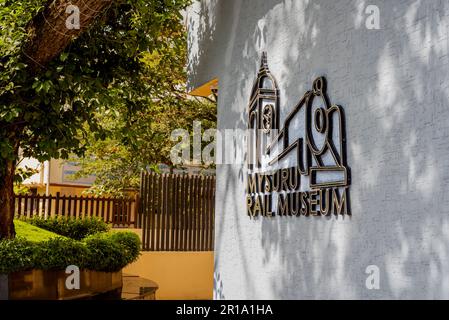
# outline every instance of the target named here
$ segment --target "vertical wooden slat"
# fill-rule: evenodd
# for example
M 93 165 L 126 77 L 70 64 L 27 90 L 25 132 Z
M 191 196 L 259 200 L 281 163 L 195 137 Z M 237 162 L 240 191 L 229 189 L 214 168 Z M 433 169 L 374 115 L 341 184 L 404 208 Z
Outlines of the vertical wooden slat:
M 151 228 L 152 232 L 151 247 L 151 251 L 155 251 L 157 247 L 156 238 L 157 240 L 157 230 L 158 226 L 157 213 L 159 212 L 158 203 L 158 192 L 159 188 L 158 183 L 159 179 L 159 175 L 153 174 L 151 182 L 152 183 L 151 198 L 151 205 L 150 209 L 153 211 L 150 211 L 152 222 Z
M 119 226 L 120 222 L 120 199 L 115 199 L 113 203 L 113 220 L 116 225 Z
M 196 251 L 200 251 L 201 249 L 201 199 L 202 187 L 201 189 L 202 183 L 202 178 L 201 176 L 197 176 L 198 192 L 197 190 L 196 197 L 196 220 L 197 218 L 196 225 Z
M 89 215 L 89 200 L 88 196 L 84 196 L 84 203 L 83 214 L 83 218 L 87 218 Z
M 67 216 L 70 217 L 71 217 L 72 201 L 72 196 L 70 195 L 67 199 Z
M 211 196 L 212 180 L 212 176 L 209 176 L 208 190 L 207 193 L 207 218 L 208 216 L 207 223 L 207 250 L 210 251 L 211 251 L 210 246 L 211 248 L 211 239 L 210 235 L 211 225 Z
M 131 225 L 135 220 L 133 219 L 132 212 L 132 208 L 133 200 L 132 198 L 128 198 L 127 204 L 128 208 L 127 215 L 127 227 L 130 227 Z
M 177 224 L 178 228 L 178 251 L 182 251 L 183 249 L 183 229 L 184 207 L 184 198 L 185 178 L 184 174 L 181 174 L 180 177 L 179 191 L 178 206 L 178 220 Z
M 33 217 L 34 205 L 35 199 L 32 195 L 30 198 L 30 211 L 29 216 L 32 217 Z
M 94 217 L 94 199 L 93 197 L 89 197 L 87 198 L 91 201 L 89 201 L 90 211 L 89 217 L 92 217 L 90 218 Z
M 194 177 L 190 175 L 189 184 L 189 202 L 188 223 L 188 240 L 189 244 L 188 247 L 188 251 L 193 251 L 194 249 L 194 221 L 193 217 L 194 211 L 194 196 L 195 190 Z
M 28 201 L 29 197 L 27 193 L 24 198 L 24 215 L 25 217 L 29 217 L 28 206 Z
M 146 182 L 148 172 L 143 170 L 142 169 L 140 177 L 139 194 L 139 202 L 138 211 L 137 209 L 138 216 L 136 222 L 136 226 L 137 228 L 141 228 L 146 230 L 146 226 L 143 226 L 143 215 L 142 211 L 145 207 L 145 202 L 144 195 L 145 193 L 144 188 L 145 180 Z M 143 229 L 142 232 L 144 232 Z
M 195 252 L 196 248 L 196 202 L 197 184 L 197 180 L 196 176 L 192 176 L 192 184 L 191 201 L 192 203 L 190 215 L 191 221 L 191 246 L 190 250 Z
M 103 208 L 104 214 L 103 212 L 104 216 L 104 221 L 107 223 L 109 223 L 109 207 L 108 202 L 109 204 L 109 200 L 106 196 L 104 199 Z
M 196 179 L 197 191 L 195 194 L 195 251 L 199 251 L 200 249 L 200 232 L 201 204 L 200 206 L 201 200 L 201 177 L 196 175 Z
M 205 216 L 206 217 L 205 222 L 206 227 L 205 228 L 205 240 L 206 238 L 205 245 L 205 250 L 207 251 L 211 250 L 209 249 L 210 243 L 209 233 L 210 219 L 210 211 L 209 200 L 210 192 L 211 180 L 209 175 L 207 178 L 206 176 L 206 196 L 204 200 L 205 202 L 206 207 Z
M 34 215 L 39 216 L 40 214 L 40 197 L 41 199 L 40 195 L 36 195 L 34 196 L 35 208 Z
M 204 216 L 203 214 L 204 219 L 203 226 L 203 250 L 206 251 L 208 250 L 208 245 L 209 247 L 208 241 L 209 221 L 208 200 L 209 193 L 210 177 L 206 176 L 204 180 L 204 194 L 203 199 L 202 201 L 204 202 L 203 206 L 204 210 Z
M 128 219 L 127 223 L 128 227 L 132 227 L 130 226 L 135 222 L 135 218 L 133 216 L 133 200 L 132 198 L 128 198 Z
M 202 224 L 202 191 L 203 193 L 202 184 L 202 176 L 198 176 L 198 184 L 197 201 L 197 231 L 196 236 L 197 234 L 197 242 L 196 251 L 201 251 L 201 247 L 202 243 L 201 244 L 202 232 L 202 228 L 201 230 Z
M 127 218 L 127 201 L 124 197 L 122 200 L 122 205 L 121 218 L 121 222 L 122 226 L 126 224 Z
M 107 223 L 108 223 L 108 218 L 109 220 L 108 213 L 108 197 L 103 197 L 102 204 L 102 213 L 103 221 Z
M 159 251 L 161 246 L 161 238 L 162 210 L 163 202 L 162 197 L 163 177 L 162 175 L 158 175 L 157 184 L 157 208 L 156 225 L 155 238 L 156 236 L 155 251 Z
M 173 185 L 174 179 L 172 175 L 168 174 L 167 175 L 167 188 L 166 186 L 167 194 L 166 200 L 167 206 L 166 214 L 165 219 L 166 223 L 165 224 L 165 250 L 170 252 L 171 248 L 170 234 L 172 229 L 172 222 L 173 214 L 172 216 L 173 200 Z
M 178 251 L 179 249 L 179 223 L 181 207 L 180 194 L 181 181 L 181 177 L 178 173 L 178 175 L 176 175 L 175 195 L 174 210 L 174 226 L 173 230 L 174 234 L 174 243 L 173 250 Z
M 161 182 L 159 192 L 159 197 L 158 201 L 159 205 L 159 216 L 158 241 L 159 241 L 157 250 L 159 251 L 163 250 L 163 246 L 164 240 L 163 231 L 165 226 L 164 219 L 165 202 L 164 201 L 165 189 L 164 191 L 165 185 L 165 178 L 164 174 L 161 174 L 160 179 L 161 177 Z
M 80 217 L 83 218 L 86 216 L 86 198 L 85 196 L 81 196 L 80 199 Z
M 165 174 L 163 174 L 162 188 L 162 192 L 161 196 L 162 200 L 161 215 L 161 244 L 160 249 L 161 251 L 165 251 L 165 245 L 166 241 L 165 236 L 166 225 L 167 209 L 167 198 L 168 176 Z
M 169 202 L 170 204 L 170 222 L 168 231 L 170 236 L 170 243 L 169 250 L 174 252 L 175 248 L 174 244 L 175 238 L 174 239 L 175 228 L 175 214 L 177 197 L 176 193 L 177 175 L 175 175 L 171 176 L 170 190 L 169 194 L 170 198 Z
M 118 203 L 117 212 L 118 225 L 121 226 L 123 225 L 124 217 L 125 204 L 124 203 L 124 198 L 120 198 Z
M 123 203 L 122 220 L 122 225 L 125 225 L 127 223 L 128 219 L 128 201 L 127 199 L 123 199 Z
M 40 205 L 39 212 L 39 216 L 42 217 L 43 217 L 45 213 L 45 211 L 46 207 L 45 209 L 46 202 L 45 195 L 40 195 L 39 198 Z
M 181 223 L 183 206 L 182 197 L 183 175 L 179 174 L 178 176 L 177 193 L 176 215 L 175 225 L 176 229 L 175 239 L 175 249 L 176 251 L 180 251 L 181 244 L 182 238 Z
M 209 210 L 208 208 L 209 214 L 209 250 L 212 251 L 213 249 L 213 240 L 214 234 L 213 229 L 214 231 L 213 216 L 213 211 L 215 204 L 215 199 L 213 196 L 213 190 L 215 186 L 215 178 L 212 176 L 210 180 L 210 187 L 208 196 Z
M 142 246 L 143 250 L 149 250 L 150 245 L 150 241 L 149 231 L 150 227 L 148 224 L 149 219 L 148 214 L 148 187 L 149 173 L 145 171 L 142 171 L 140 181 L 140 199 L 141 205 L 139 206 L 139 210 L 140 222 L 142 226 Z
M 133 213 L 132 208 L 133 210 L 133 199 L 130 197 L 128 197 L 126 201 L 126 208 L 127 206 L 126 215 L 126 225 L 129 229 L 134 222 L 134 219 L 132 213 Z
M 39 217 L 45 216 L 45 205 L 47 200 L 45 196 L 46 195 L 42 195 L 40 198 L 41 206 L 39 213 Z
M 126 204 L 125 200 L 123 197 L 120 202 L 120 209 L 119 213 L 120 221 L 120 225 L 123 226 L 125 220 Z
M 189 201 L 188 203 L 189 183 L 188 175 L 184 173 L 184 184 L 183 193 L 184 197 L 183 202 L 183 244 L 182 248 L 183 252 L 188 250 L 187 244 L 188 246 L 188 227 L 187 223 L 188 209 Z
M 206 201 L 206 186 L 207 182 L 206 181 L 206 177 L 202 176 L 204 177 L 201 177 L 201 181 L 200 210 L 201 210 L 200 217 L 200 250 L 205 252 L 206 248 L 205 244 L 206 226 L 206 222 L 205 224 L 206 218 L 206 210 L 205 212 L 206 205 L 205 207 Z
M 40 208 L 41 202 L 41 196 L 39 195 L 35 195 L 35 209 L 34 213 L 36 216 L 40 216 L 40 212 L 41 206 Z
M 122 222 L 126 225 L 128 225 L 130 221 L 130 203 L 129 199 L 126 199 L 124 202 L 124 207 L 125 205 L 123 217 L 124 222 Z
M 167 175 L 167 189 L 166 187 L 167 193 L 167 204 L 166 225 L 165 231 L 166 237 L 166 244 L 165 251 L 170 251 L 171 249 L 170 237 L 171 225 L 172 211 L 171 213 L 173 202 L 173 197 L 172 199 L 173 193 L 173 182 L 174 180 L 172 175 L 168 174 Z
M 83 213 L 83 195 L 80 195 L 78 198 L 78 205 L 77 205 L 78 207 L 77 218 L 82 219 Z
M 18 204 L 18 208 L 17 211 L 18 217 L 21 217 L 22 213 L 22 199 L 23 199 L 22 195 L 19 195 L 17 199 Z
M 52 203 L 53 198 L 51 194 L 49 194 L 48 199 L 48 206 L 47 217 L 52 217 Z
M 98 197 L 96 198 L 94 198 L 94 202 L 96 203 L 95 213 L 95 217 L 100 217 L 100 202 Z
M 39 213 L 40 217 L 44 217 L 44 216 L 46 209 L 46 199 L 45 195 L 41 195 L 40 198 L 40 211 Z
M 60 199 L 62 202 L 61 214 L 62 216 L 66 216 L 66 197 L 65 195 L 60 198 Z
M 113 217 L 113 204 L 112 199 L 109 198 L 107 201 L 107 219 L 108 223 L 112 223 Z
M 120 212 L 119 210 L 120 218 L 120 224 L 122 227 L 125 223 L 126 219 L 126 213 L 127 207 L 125 198 L 122 198 L 120 204 Z
M 100 214 L 102 222 L 103 221 L 105 221 L 105 199 L 103 196 L 101 199 L 101 210 Z
M 151 210 L 152 202 L 150 198 L 152 186 L 152 176 L 153 176 L 151 172 L 146 172 L 143 187 L 144 192 L 141 195 L 142 199 L 141 203 L 145 208 L 140 208 L 141 214 L 140 220 L 141 219 L 146 228 L 143 232 L 146 237 L 146 242 L 145 249 L 149 251 L 152 246 L 153 237 L 152 232 L 152 214 Z
M 117 218 L 117 224 L 120 226 L 122 222 L 122 217 L 123 203 L 123 199 L 119 199 L 118 203 L 117 204 L 117 212 L 116 210 Z
M 209 236 L 209 208 L 208 201 L 209 195 L 210 181 L 210 177 L 206 175 L 205 180 L 205 190 L 203 199 L 204 205 L 204 224 L 203 237 L 204 251 L 208 251 L 209 249 L 208 234 Z
M 139 211 L 140 201 L 140 197 L 139 193 L 135 193 L 133 199 L 131 199 L 131 215 L 132 219 L 131 223 L 132 223 L 134 228 L 140 228 L 140 216 Z
M 79 218 L 79 215 L 77 211 L 78 201 L 78 197 L 76 194 L 73 199 L 74 204 L 73 205 L 73 217 L 75 218 Z
M 113 207 L 112 214 L 112 218 L 113 224 L 118 225 L 119 223 L 118 215 L 119 205 L 119 201 L 118 199 L 114 199 L 112 203 L 112 209 Z
M 147 238 L 148 243 L 147 247 L 150 251 L 156 250 L 156 244 L 157 230 L 155 225 L 156 223 L 157 217 L 156 213 L 158 212 L 157 203 L 157 193 L 156 193 L 158 189 L 157 185 L 158 181 L 158 175 L 151 172 L 146 176 L 146 195 L 145 199 L 147 206 L 145 213 L 147 216 L 146 224 L 147 222 Z
M 122 225 L 126 225 L 125 224 L 127 220 L 127 201 L 128 200 L 124 199 L 122 201 L 122 209 L 121 213 L 122 213 L 121 217 L 122 219 L 121 218 Z
M 178 229 L 179 229 L 178 234 L 178 250 L 180 251 L 184 251 L 184 221 L 185 199 L 185 188 L 186 178 L 185 174 L 181 174 L 181 182 L 179 188 L 179 192 L 180 198 L 179 196 L 178 215 L 178 220 L 179 224 Z
M 90 196 L 86 196 L 85 201 L 85 218 L 87 218 L 91 217 L 93 213 L 92 211 L 93 207 L 91 198 Z
M 146 191 L 145 200 L 146 206 L 145 210 L 147 229 L 147 250 L 153 250 L 154 246 L 154 233 L 155 209 L 154 211 L 155 205 L 155 198 L 154 200 L 155 194 L 154 190 L 155 188 L 155 174 L 149 173 L 146 178 Z
M 165 251 L 166 249 L 166 227 L 167 223 L 166 222 L 168 214 L 168 175 L 164 173 L 163 178 L 163 192 L 162 197 L 163 201 L 162 214 L 161 219 L 162 217 L 161 236 L 161 251 Z
M 173 212 L 174 190 L 173 188 L 175 184 L 175 176 L 170 174 L 168 174 L 168 190 L 167 194 L 168 210 L 166 230 L 165 233 L 167 237 L 167 245 L 166 250 L 171 251 L 173 250 L 172 247 L 173 244 L 170 238 L 173 233 Z
M 211 247 L 213 251 L 215 247 L 215 235 L 214 231 L 215 225 L 215 200 L 216 194 L 215 196 L 216 188 L 216 177 L 214 177 L 213 180 L 213 185 L 211 195 L 212 193 L 212 199 L 213 203 L 212 208 L 212 215 L 211 213 L 212 219 L 212 242 Z
M 168 183 L 167 188 L 168 186 L 167 195 L 167 205 L 166 226 L 166 251 L 171 251 L 171 242 L 172 224 L 172 220 L 173 216 L 172 212 L 173 206 L 174 176 L 168 174 Z
M 113 224 L 114 226 L 115 220 L 115 202 L 116 200 L 112 198 L 110 198 L 110 220 L 111 224 Z
M 184 246 L 184 251 L 189 251 L 190 247 L 190 205 L 191 181 L 190 177 L 186 173 L 185 192 L 185 207 L 184 212 L 185 216 L 184 221 L 184 237 L 185 241 Z

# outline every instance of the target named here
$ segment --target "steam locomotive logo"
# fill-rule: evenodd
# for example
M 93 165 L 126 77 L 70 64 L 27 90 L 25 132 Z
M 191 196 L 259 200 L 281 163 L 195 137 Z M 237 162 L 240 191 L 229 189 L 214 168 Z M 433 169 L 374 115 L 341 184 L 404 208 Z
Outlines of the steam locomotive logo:
M 312 89 L 304 94 L 299 101 L 287 115 L 283 117 L 282 128 L 280 121 L 280 92 L 276 80 L 268 68 L 267 56 L 264 52 L 257 78 L 252 89 L 250 102 L 248 106 L 248 126 L 250 133 L 248 147 L 248 171 L 255 173 L 275 167 L 295 166 L 302 176 L 308 176 L 310 189 L 347 187 L 350 182 L 350 176 L 349 169 L 346 164 L 346 144 L 343 109 L 340 105 L 331 104 L 327 92 L 326 79 L 322 76 L 313 81 Z M 291 166 L 291 158 L 297 158 Z

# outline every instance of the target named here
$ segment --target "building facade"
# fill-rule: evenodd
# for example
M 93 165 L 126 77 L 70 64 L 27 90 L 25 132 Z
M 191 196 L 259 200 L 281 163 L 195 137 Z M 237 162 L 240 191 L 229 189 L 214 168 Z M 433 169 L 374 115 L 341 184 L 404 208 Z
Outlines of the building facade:
M 438 0 L 423 1 L 279 0 L 204 0 L 195 2 L 187 12 L 189 35 L 189 88 L 192 94 L 207 95 L 218 88 L 218 130 L 248 130 L 248 137 L 241 151 L 245 156 L 241 163 L 217 164 L 214 295 L 218 299 L 382 299 L 449 298 L 449 138 L 449 3 Z
M 55 195 L 59 192 L 61 195 L 72 196 L 79 196 L 92 185 L 95 179 L 95 175 L 80 179 L 74 179 L 73 175 L 77 173 L 80 168 L 77 164 L 69 161 L 58 159 L 53 159 L 42 163 L 35 159 L 31 158 L 25 158 L 20 162 L 19 167 L 27 168 L 27 167 L 38 171 L 36 173 L 24 181 L 23 184 L 29 189 L 32 194 L 47 195 Z

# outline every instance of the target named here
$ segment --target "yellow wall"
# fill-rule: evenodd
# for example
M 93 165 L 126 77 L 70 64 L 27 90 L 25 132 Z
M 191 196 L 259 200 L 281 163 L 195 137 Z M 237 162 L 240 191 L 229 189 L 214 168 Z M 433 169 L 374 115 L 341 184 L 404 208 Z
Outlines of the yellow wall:
M 49 191 L 49 192 L 52 196 L 56 196 L 56 192 L 60 192 L 61 196 L 81 196 L 83 192 L 84 191 L 88 189 L 88 187 L 80 188 L 81 187 L 63 186 L 50 186 Z
M 154 281 L 160 286 L 156 294 L 156 299 L 162 300 L 175 299 L 213 299 L 213 282 L 214 256 L 213 252 L 143 252 L 138 261 L 126 267 L 123 272 L 140 276 Z
M 49 188 L 49 194 L 55 197 L 58 192 L 59 192 L 61 196 L 79 196 L 83 195 L 83 191 L 87 190 L 89 188 L 87 187 L 75 187 L 67 185 L 68 186 L 52 186 L 52 184 Z M 36 187 L 39 195 L 45 195 L 46 193 L 46 187 L 44 186 L 39 186 L 27 185 L 31 188 Z

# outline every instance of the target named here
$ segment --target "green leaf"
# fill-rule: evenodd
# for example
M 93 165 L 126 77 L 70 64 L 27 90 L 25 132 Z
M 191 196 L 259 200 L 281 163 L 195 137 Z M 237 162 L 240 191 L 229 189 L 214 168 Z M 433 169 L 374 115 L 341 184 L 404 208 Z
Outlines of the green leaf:
M 62 62 L 66 61 L 69 55 L 69 53 L 63 52 L 65 53 L 61 53 L 60 58 L 60 59 Z

